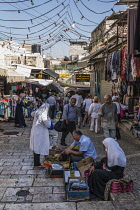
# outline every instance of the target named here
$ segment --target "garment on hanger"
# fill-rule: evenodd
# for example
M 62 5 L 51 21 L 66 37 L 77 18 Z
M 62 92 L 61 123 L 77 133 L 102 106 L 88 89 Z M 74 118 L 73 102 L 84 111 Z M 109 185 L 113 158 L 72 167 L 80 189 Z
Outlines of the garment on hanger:
M 135 40 L 134 38 L 135 42 L 134 45 L 134 49 L 138 50 L 139 53 L 140 51 L 140 1 L 138 2 L 137 17 L 136 23 L 135 36 Z

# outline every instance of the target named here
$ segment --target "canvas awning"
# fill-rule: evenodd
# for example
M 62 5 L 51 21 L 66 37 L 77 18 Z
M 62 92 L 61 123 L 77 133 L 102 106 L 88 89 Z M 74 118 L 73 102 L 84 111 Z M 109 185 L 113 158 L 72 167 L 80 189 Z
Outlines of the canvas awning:
M 43 86 L 47 86 L 51 84 L 53 81 L 53 80 L 37 79 L 27 79 L 23 82 L 34 84 L 38 84 Z
M 22 74 L 18 74 L 15 70 L 9 69 L 5 67 L 0 67 L 0 76 L 2 76 L 6 77 L 7 81 L 7 83 L 20 82 L 25 80 L 25 76 Z
M 43 72 L 47 74 L 56 79 L 59 77 L 59 74 L 58 74 L 53 71 L 49 69 L 44 69 Z

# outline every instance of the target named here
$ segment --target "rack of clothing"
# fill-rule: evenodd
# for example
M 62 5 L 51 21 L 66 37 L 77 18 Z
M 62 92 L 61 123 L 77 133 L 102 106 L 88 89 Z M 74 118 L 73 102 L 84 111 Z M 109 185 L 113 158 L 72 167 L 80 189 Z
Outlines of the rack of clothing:
M 9 102 L 5 101 L 1 100 L 3 101 L 0 101 L 0 120 L 8 120 L 9 116 L 10 118 L 11 112 L 10 106 Z
M 120 78 L 127 81 L 127 82 L 131 82 L 129 83 L 136 81 L 136 78 L 139 77 L 140 77 L 140 57 L 135 57 L 134 54 L 129 54 L 128 55 L 127 50 L 126 48 L 118 51 L 114 51 L 113 53 L 108 54 L 106 62 L 106 66 L 105 77 L 107 81 L 114 81 Z

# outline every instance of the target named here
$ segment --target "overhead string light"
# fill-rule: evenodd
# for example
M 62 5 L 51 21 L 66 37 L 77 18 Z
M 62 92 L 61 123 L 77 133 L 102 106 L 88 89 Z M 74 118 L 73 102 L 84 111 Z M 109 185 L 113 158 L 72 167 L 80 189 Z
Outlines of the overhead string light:
M 97 12 L 91 9 L 84 4 L 82 0 L 81 1 L 82 5 L 87 9 L 92 12 L 96 14 L 103 14 L 108 12 L 112 10 L 112 8 L 109 10 L 102 12 Z
M 39 39 L 41 39 L 41 36 L 39 34 Z
M 55 26 L 57 26 L 59 25 L 55 22 L 54 21 Z
M 111 9 L 114 15 L 115 12 L 113 8 L 111 8 Z
M 30 20 L 33 25 L 33 20 L 32 19 Z
M 66 24 L 64 20 L 61 21 L 63 22 L 61 23 Z
M 29 39 L 28 33 L 27 35 L 27 39 Z
M 28 27 L 28 31 L 30 32 L 30 27 Z
M 71 28 L 74 28 L 75 27 L 75 23 L 74 21 L 71 25 Z
M 82 20 L 84 18 L 83 14 L 82 17 L 80 19 Z
M 33 0 L 31 0 L 31 5 L 35 5 L 34 4 Z

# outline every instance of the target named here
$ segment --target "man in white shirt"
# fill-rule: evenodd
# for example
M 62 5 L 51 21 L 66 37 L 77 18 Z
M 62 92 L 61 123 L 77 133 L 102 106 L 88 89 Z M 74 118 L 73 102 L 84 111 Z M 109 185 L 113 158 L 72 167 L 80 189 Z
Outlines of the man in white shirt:
M 77 116 L 78 126 L 80 129 L 81 121 L 81 110 L 83 102 L 83 99 L 80 92 L 78 91 L 77 90 L 76 94 L 71 97 L 71 98 L 75 98 L 76 100 L 75 109 L 76 107 Z
M 83 108 L 85 108 L 84 112 L 85 110 L 85 113 L 82 126 L 84 127 L 88 117 L 88 113 L 90 106 L 92 103 L 91 95 L 89 94 L 88 94 L 86 99 L 84 100 L 83 104 Z

